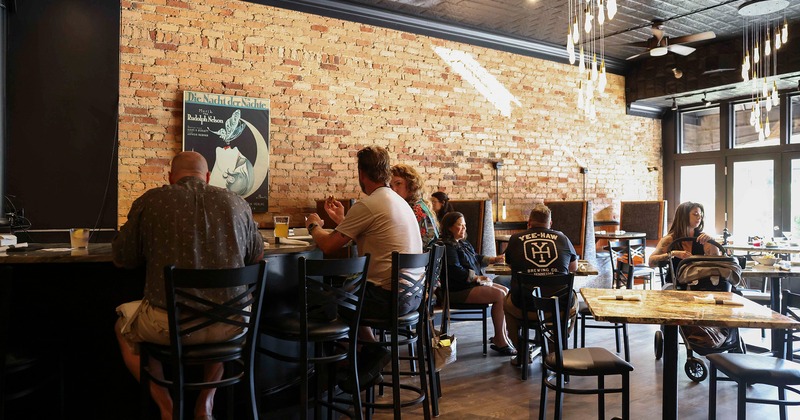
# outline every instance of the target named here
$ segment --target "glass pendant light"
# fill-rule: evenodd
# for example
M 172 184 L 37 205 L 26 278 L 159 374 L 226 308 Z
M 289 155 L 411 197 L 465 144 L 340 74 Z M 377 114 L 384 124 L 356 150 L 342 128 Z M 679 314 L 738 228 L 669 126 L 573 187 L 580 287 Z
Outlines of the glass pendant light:
M 607 8 L 608 10 L 608 17 L 610 20 L 613 19 L 617 12 L 617 5 L 616 0 L 608 0 Z

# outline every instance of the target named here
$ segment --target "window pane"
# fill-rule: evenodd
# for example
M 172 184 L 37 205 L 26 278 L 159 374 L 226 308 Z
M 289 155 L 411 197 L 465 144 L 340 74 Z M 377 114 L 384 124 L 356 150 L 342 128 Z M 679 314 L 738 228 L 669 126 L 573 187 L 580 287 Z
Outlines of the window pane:
M 705 210 L 704 219 L 704 231 L 712 236 L 716 234 L 715 223 L 715 201 L 716 195 L 715 164 L 704 164 L 706 165 L 682 166 L 680 169 L 680 203 L 690 201 L 702 204 Z
M 680 114 L 681 118 L 681 138 L 682 142 L 680 149 L 681 153 L 688 153 L 720 150 L 720 132 L 719 107 L 712 108 L 683 112 Z
M 791 203 L 791 228 L 793 242 L 800 239 L 800 159 L 793 159 L 791 162 L 791 185 L 790 189 Z
M 743 241 L 748 236 L 772 237 L 777 234 L 773 232 L 774 220 L 774 167 L 772 159 L 762 161 L 735 162 L 733 168 L 733 229 L 732 234 L 736 235 L 737 241 Z
M 790 107 L 791 111 L 791 133 L 789 143 L 800 143 L 800 95 L 795 96 L 791 97 Z
M 773 106 L 768 112 L 765 106 L 761 106 L 762 115 L 760 126 L 752 111 L 753 109 L 752 103 L 747 103 L 734 105 L 734 139 L 733 148 L 740 148 L 757 147 L 778 145 L 780 136 L 780 106 Z M 755 127 L 764 126 L 765 139 L 760 139 L 759 129 Z M 755 126 L 751 123 L 755 122 Z

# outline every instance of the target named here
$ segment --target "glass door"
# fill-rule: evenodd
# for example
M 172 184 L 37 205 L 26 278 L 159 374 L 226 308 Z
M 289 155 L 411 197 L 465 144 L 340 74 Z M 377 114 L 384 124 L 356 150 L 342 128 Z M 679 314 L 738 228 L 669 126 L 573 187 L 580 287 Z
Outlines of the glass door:
M 781 226 L 782 232 L 790 232 L 786 236 L 790 236 L 793 242 L 800 240 L 800 153 L 796 152 L 784 153 L 782 161 L 783 165 L 783 179 L 789 181 L 783 183 L 781 194 L 785 199 L 784 206 L 789 208 L 784 210 Z

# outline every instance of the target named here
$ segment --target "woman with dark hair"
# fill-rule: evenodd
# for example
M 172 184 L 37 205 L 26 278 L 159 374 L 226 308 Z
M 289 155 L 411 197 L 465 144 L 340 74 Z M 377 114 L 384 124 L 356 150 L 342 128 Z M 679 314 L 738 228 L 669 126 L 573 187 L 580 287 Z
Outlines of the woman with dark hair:
M 432 194 L 431 199 L 432 208 L 435 214 L 440 224 L 443 218 L 447 213 L 455 211 L 453 207 L 447 194 L 441 191 L 438 191 Z
M 679 261 L 692 255 L 719 255 L 719 249 L 708 242 L 712 237 L 703 232 L 704 224 L 704 208 L 701 203 L 685 202 L 677 207 L 672 223 L 666 236 L 662 238 L 649 258 L 648 263 L 651 267 L 655 267 L 673 258 L 673 264 L 677 265 Z M 674 240 L 684 237 L 694 237 L 695 241 L 685 241 L 675 245 L 676 249 L 667 249 Z M 666 282 L 671 283 L 669 272 Z
M 504 301 L 508 291 L 507 287 L 494 283 L 483 274 L 483 268 L 489 264 L 500 263 L 504 262 L 504 256 L 490 257 L 477 254 L 472 246 L 466 239 L 466 224 L 463 214 L 456 212 L 450 212 L 445 215 L 441 223 L 442 241 L 446 247 L 447 276 L 450 301 L 458 303 L 479 303 L 492 305 L 491 313 L 495 336 L 492 341 L 491 348 L 504 355 L 513 355 L 517 353 L 507 335 L 504 312 Z

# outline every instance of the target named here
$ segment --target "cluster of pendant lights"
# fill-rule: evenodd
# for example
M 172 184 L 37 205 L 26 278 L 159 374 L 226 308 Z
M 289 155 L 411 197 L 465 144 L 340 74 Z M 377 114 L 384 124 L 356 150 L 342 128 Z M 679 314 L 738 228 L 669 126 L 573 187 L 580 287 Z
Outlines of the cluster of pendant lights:
M 759 141 L 763 141 L 771 136 L 770 123 L 768 113 L 775 107 L 779 106 L 779 95 L 776 82 L 767 80 L 777 74 L 777 52 L 788 42 L 788 25 L 786 19 L 770 19 L 756 13 L 743 13 L 741 8 L 740 12 L 745 18 L 743 37 L 743 47 L 744 55 L 741 70 L 741 76 L 744 81 L 751 83 L 751 114 L 749 120 L 750 124 L 758 134 Z
M 592 120 L 596 120 L 596 104 L 599 94 L 604 93 L 607 83 L 604 55 L 603 32 L 603 25 L 607 17 L 611 21 L 617 13 L 617 0 L 568 0 L 569 8 L 569 27 L 566 48 L 570 64 L 577 64 L 579 68 L 578 93 L 578 108 L 583 111 L 586 116 Z

